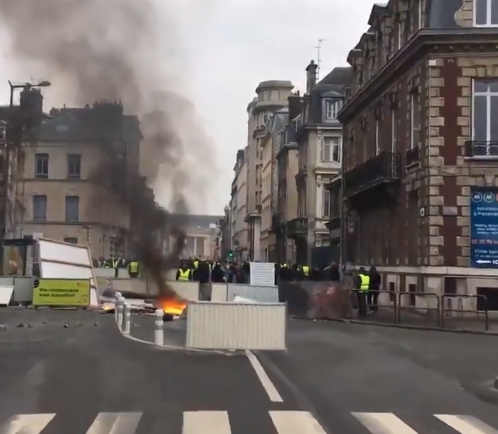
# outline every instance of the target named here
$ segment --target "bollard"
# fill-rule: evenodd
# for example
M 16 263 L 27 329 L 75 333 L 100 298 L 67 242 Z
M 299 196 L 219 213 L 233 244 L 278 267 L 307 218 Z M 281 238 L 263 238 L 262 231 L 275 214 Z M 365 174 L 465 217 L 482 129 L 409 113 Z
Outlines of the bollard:
M 115 307 L 116 308 L 117 316 L 117 322 L 119 330 L 123 330 L 122 325 L 123 327 L 123 318 L 124 302 L 124 298 L 121 297 L 117 299 Z
M 154 344 L 160 346 L 164 345 L 164 328 L 163 330 L 164 321 L 163 316 L 164 318 L 164 311 L 161 309 L 157 309 L 155 312 L 155 321 L 154 340 Z
M 129 335 L 131 331 L 131 307 L 129 303 L 124 304 L 123 323 L 123 333 L 127 335 Z

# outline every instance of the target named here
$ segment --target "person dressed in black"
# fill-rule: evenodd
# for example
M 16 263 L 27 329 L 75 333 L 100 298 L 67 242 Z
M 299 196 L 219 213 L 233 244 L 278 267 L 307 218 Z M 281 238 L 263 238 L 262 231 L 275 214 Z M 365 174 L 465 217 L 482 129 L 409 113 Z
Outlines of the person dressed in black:
M 369 283 L 368 300 L 368 304 L 370 312 L 378 312 L 378 300 L 379 292 L 381 285 L 381 274 L 377 271 L 375 266 L 372 266 L 369 271 L 370 280 Z

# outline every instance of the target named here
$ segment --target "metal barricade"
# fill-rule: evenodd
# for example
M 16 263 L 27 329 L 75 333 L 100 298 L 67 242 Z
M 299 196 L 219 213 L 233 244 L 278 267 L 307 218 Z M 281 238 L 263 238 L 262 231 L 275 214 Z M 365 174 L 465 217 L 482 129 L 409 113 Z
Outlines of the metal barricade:
M 487 297 L 483 295 L 459 294 L 442 294 L 441 313 L 441 327 L 467 328 L 464 323 L 475 321 L 480 322 L 482 317 L 484 322 L 484 328 L 487 332 L 489 329 L 489 324 L 488 301 Z M 474 299 L 476 303 L 475 309 L 464 307 L 464 300 L 470 300 Z M 478 300 L 482 300 L 484 309 L 478 309 Z M 457 304 L 456 309 L 453 302 L 456 298 Z M 454 323 L 451 319 L 455 319 Z
M 398 300 L 395 291 L 385 290 L 369 290 L 366 294 L 366 306 L 369 319 L 380 322 L 388 322 L 397 323 Z M 353 289 L 352 300 L 353 309 L 358 307 L 357 291 Z M 384 315 L 387 311 L 388 315 Z
M 441 324 L 441 298 L 435 293 L 419 292 L 421 293 L 405 292 L 400 292 L 398 295 L 398 304 L 397 323 L 400 324 L 412 323 L 409 325 L 420 326 L 428 325 L 427 323 L 435 322 L 435 326 L 439 327 Z M 403 305 L 404 297 L 414 297 L 408 305 Z M 417 302 L 417 298 L 420 303 L 420 299 L 424 300 L 425 304 L 423 307 Z M 410 316 L 403 316 L 402 311 L 410 312 Z M 431 300 L 434 302 L 427 301 L 427 299 Z

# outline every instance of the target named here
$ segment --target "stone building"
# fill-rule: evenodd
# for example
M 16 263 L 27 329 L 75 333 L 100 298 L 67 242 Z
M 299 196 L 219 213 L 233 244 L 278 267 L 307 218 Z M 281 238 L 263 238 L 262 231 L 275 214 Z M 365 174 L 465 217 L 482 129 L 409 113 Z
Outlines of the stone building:
M 138 171 L 140 142 L 142 138 L 137 117 L 124 115 L 122 105 L 113 103 L 96 103 L 91 107 L 54 109 L 50 111 L 51 118 L 44 121 L 34 133 L 37 141 L 23 143 L 24 155 L 12 180 L 9 190 L 10 211 L 8 215 L 6 232 L 8 237 L 21 237 L 25 235 L 32 235 L 79 244 L 88 245 L 94 257 L 127 254 L 128 241 L 127 235 L 130 224 L 130 212 L 123 207 L 106 191 L 93 182 L 90 176 L 93 170 L 105 156 L 105 146 L 112 146 L 125 153 L 128 166 Z
M 232 184 L 230 205 L 231 225 L 231 249 L 234 253 L 234 258 L 238 260 L 246 260 L 248 251 L 248 233 L 246 220 L 247 208 L 247 172 L 246 149 L 241 149 L 237 151 L 236 160 L 234 167 L 234 177 Z
M 387 5 L 374 5 L 369 19 L 369 28 L 348 56 L 353 75 L 345 106 L 338 116 L 344 127 L 344 197 L 345 201 L 344 259 L 358 265 L 376 265 L 384 275 L 384 289 L 407 291 L 407 303 L 415 305 L 425 293 L 478 294 L 496 298 L 491 288 L 498 288 L 493 246 L 498 233 L 484 234 L 473 226 L 471 212 L 471 197 L 490 199 L 498 193 L 498 129 L 492 121 L 498 94 L 498 23 L 486 0 L 390 0 Z M 476 249 L 475 243 L 480 244 L 483 250 Z
M 341 171 L 342 126 L 336 117 L 342 107 L 346 89 L 345 85 L 349 83 L 350 68 L 336 68 L 320 81 L 316 81 L 317 66 L 312 60 L 306 69 L 307 85 L 306 92 L 301 99 L 300 113 L 293 120 L 295 124 L 295 141 L 298 146 L 299 167 L 295 178 L 298 191 L 297 218 L 287 222 L 286 234 L 295 241 L 297 263 L 323 267 L 328 265 L 333 258 L 339 259 L 338 248 L 334 249 L 330 247 L 330 233 L 326 225 L 330 217 L 330 190 L 326 188 L 332 179 L 336 177 Z
M 260 244 L 261 233 L 262 191 L 262 157 L 263 152 L 261 142 L 266 130 L 266 123 L 273 113 L 287 105 L 287 98 L 291 93 L 293 86 L 290 81 L 271 80 L 261 82 L 256 89 L 256 96 L 247 107 L 248 117 L 248 144 L 246 150 L 247 174 L 247 211 L 246 218 L 248 233 L 248 258 L 255 261 L 260 260 L 262 251 Z

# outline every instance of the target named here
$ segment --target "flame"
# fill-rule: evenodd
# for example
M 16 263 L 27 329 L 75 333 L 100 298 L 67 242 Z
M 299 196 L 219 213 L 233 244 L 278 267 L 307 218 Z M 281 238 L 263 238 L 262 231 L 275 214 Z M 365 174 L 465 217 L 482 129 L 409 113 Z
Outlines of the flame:
M 160 301 L 160 305 L 164 312 L 168 314 L 180 316 L 183 312 L 187 305 L 186 301 L 178 299 L 165 299 Z

